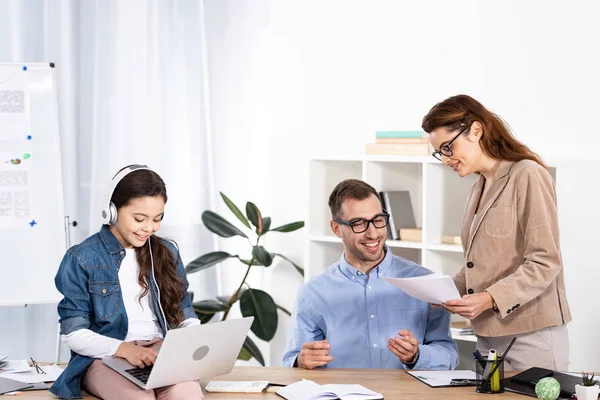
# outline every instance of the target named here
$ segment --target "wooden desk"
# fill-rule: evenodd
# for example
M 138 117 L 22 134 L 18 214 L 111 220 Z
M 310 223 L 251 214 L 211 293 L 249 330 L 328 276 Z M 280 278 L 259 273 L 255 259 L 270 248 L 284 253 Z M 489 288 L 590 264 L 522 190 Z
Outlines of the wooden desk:
M 285 368 L 235 367 L 231 374 L 213 378 L 213 380 L 268 380 L 275 383 L 289 384 L 305 378 L 321 384 L 333 383 L 348 384 L 356 383 L 383 394 L 386 400 L 417 400 L 437 398 L 441 399 L 482 400 L 493 399 L 508 400 L 517 399 L 524 400 L 523 396 L 508 392 L 496 395 L 483 395 L 475 392 L 475 387 L 431 388 L 412 377 L 404 371 L 381 369 L 344 369 L 306 370 L 295 368 Z M 258 400 L 283 399 L 274 393 L 245 394 L 207 393 L 205 399 L 254 399 Z M 24 400 L 28 399 L 55 398 L 47 391 L 36 391 L 34 392 L 26 392 L 17 399 Z M 84 399 L 96 399 L 90 395 L 85 395 Z M 203 387 L 208 381 L 202 381 Z

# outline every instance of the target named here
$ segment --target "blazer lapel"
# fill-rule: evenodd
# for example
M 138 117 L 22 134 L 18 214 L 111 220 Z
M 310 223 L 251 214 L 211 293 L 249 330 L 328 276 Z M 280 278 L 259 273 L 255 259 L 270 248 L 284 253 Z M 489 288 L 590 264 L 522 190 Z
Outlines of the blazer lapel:
M 514 162 L 510 161 L 501 161 L 493 181 L 492 185 L 487 192 L 486 197 L 481 199 L 481 203 L 474 222 L 473 219 L 477 205 L 485 180 L 484 176 L 480 176 L 477 187 L 473 194 L 467 212 L 465 216 L 471 218 L 465 218 L 464 224 L 471 224 L 468 231 L 469 233 L 465 257 L 469 255 L 475 234 L 476 234 L 486 214 L 505 187 L 508 181 L 509 176 L 509 172 Z
M 465 209 L 463 220 L 462 232 L 461 239 L 463 246 L 464 254 L 467 255 L 467 249 L 470 248 L 471 228 L 477 205 L 477 203 L 480 197 L 485 179 L 483 176 L 480 176 L 476 183 L 471 195 L 468 199 Z

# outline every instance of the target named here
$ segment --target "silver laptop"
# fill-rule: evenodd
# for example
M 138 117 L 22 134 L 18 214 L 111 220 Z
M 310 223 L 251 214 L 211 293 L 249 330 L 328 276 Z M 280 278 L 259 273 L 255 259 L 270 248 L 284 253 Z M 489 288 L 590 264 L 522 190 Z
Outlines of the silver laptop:
M 143 389 L 151 389 L 187 381 L 202 379 L 229 373 L 232 369 L 255 317 L 246 317 L 168 331 L 162 344 L 154 365 L 146 368 L 139 368 L 118 357 L 104 357 L 102 362 Z

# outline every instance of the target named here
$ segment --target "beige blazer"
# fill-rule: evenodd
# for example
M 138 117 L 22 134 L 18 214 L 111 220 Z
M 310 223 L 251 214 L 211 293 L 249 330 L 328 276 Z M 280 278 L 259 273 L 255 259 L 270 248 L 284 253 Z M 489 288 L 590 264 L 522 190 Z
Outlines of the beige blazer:
M 462 229 L 462 236 L 465 264 L 453 280 L 462 295 L 486 291 L 490 293 L 498 306 L 499 312 L 487 310 L 471 321 L 475 334 L 482 336 L 502 336 L 530 332 L 547 327 L 563 325 L 572 319 L 567 301 L 559 242 L 559 234 L 556 195 L 553 178 L 545 169 L 533 161 L 524 160 L 519 162 L 501 161 L 486 195 L 482 200 L 475 218 L 475 213 L 485 179 L 482 175 L 471 189 L 467 198 Z

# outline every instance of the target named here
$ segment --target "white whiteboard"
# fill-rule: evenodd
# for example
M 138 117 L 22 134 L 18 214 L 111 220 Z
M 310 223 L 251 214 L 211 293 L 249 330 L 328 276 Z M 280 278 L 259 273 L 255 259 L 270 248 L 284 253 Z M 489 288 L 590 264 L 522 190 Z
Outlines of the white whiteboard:
M 54 70 L 49 64 L 0 64 L 0 305 L 50 303 L 59 301 L 60 297 L 54 286 L 54 277 L 66 248 L 63 196 Z

